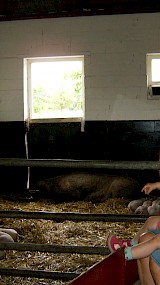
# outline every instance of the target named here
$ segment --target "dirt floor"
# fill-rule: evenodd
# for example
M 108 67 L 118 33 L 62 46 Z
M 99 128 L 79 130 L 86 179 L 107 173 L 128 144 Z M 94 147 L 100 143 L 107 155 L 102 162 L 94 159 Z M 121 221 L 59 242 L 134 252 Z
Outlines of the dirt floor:
M 0 227 L 15 229 L 20 235 L 24 235 L 20 239 L 20 243 L 54 244 L 59 245 L 101 246 L 105 246 L 107 236 L 111 233 L 114 233 L 122 238 L 126 238 L 133 237 L 141 226 L 141 223 L 125 222 L 118 223 L 104 222 L 80 222 L 66 221 L 58 223 L 48 220 L 25 219 L 1 218 L 0 221 Z M 21 269 L 41 270 L 67 272 L 73 272 L 82 273 L 94 264 L 103 259 L 106 255 L 65 254 L 60 254 L 37 252 L 19 251 L 11 250 L 6 252 L 6 260 L 0 260 L 0 267 L 7 267 Z M 36 211 L 70 212 L 91 213 L 102 213 L 125 214 L 130 214 L 130 213 L 127 207 L 129 201 L 122 199 L 108 199 L 105 203 L 95 204 L 84 202 L 79 202 L 58 204 L 54 204 L 50 201 L 45 200 L 34 202 L 16 202 L 0 199 L 0 210 L 13 210 Z M 69 281 L 63 282 L 60 280 L 55 281 L 51 279 L 25 278 L 17 277 L 1 276 L 0 285 L 9 285 L 13 284 L 26 285 L 31 285 L 41 284 L 45 285 L 52 284 L 52 285 L 69 284 Z

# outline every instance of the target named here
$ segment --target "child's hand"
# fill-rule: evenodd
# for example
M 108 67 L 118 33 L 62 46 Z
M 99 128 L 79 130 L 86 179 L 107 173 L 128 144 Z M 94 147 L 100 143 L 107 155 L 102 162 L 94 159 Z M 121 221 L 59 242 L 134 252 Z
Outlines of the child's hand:
M 157 189 L 157 183 L 148 183 L 142 188 L 141 192 L 143 192 L 148 195 L 154 190 Z

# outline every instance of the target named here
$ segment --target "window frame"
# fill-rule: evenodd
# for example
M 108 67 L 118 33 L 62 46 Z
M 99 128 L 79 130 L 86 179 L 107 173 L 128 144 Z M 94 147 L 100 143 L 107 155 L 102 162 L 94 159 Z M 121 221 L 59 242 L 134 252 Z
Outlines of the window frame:
M 151 99 L 158 100 L 156 99 L 160 100 L 160 81 L 152 81 L 152 60 L 155 59 L 160 59 L 160 53 L 148 53 L 146 56 L 146 68 L 147 84 L 147 95 L 148 99 Z M 159 89 L 159 95 L 154 95 L 153 93 L 153 89 L 151 88 L 156 87 Z
M 85 116 L 85 98 L 84 77 L 84 56 L 82 55 L 77 55 L 75 56 L 62 56 L 42 57 L 38 57 L 24 58 L 24 75 L 23 73 L 24 81 L 24 114 L 25 120 L 31 123 L 38 123 L 67 122 L 81 122 L 81 124 L 84 124 Z M 73 117 L 45 118 L 32 118 L 32 104 L 31 83 L 31 64 L 35 62 L 48 62 L 55 61 L 53 62 L 59 61 L 57 62 L 64 61 L 71 61 L 80 60 L 82 61 L 82 71 L 83 75 L 82 82 L 83 104 L 83 108 L 82 106 L 83 113 L 82 117 Z

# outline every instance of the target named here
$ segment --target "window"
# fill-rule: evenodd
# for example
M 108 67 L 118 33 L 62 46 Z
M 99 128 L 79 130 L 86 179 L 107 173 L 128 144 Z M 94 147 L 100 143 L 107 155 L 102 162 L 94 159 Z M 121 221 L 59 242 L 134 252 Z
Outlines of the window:
M 147 90 L 148 98 L 151 99 L 160 99 L 160 54 L 156 53 L 158 54 L 147 54 Z
M 33 121 L 56 120 L 56 121 L 60 120 L 71 121 L 82 121 L 84 118 L 84 56 L 68 56 L 66 57 L 58 57 L 36 58 L 28 58 L 24 59 L 24 95 L 25 113 L 28 120 Z

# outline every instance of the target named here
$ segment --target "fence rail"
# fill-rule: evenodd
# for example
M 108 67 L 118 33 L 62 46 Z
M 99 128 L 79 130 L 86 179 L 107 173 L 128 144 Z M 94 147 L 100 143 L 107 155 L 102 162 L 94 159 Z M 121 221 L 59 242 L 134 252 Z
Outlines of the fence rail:
M 57 280 L 59 279 L 64 281 L 68 281 L 73 279 L 79 276 L 80 275 L 79 273 L 71 272 L 59 272 L 39 270 L 20 269 L 9 268 L 0 268 L 0 275 L 11 276 L 29 277 L 36 278 L 43 278 Z
M 133 222 L 144 223 L 147 218 L 148 217 L 144 215 L 128 214 L 115 214 L 95 213 L 91 213 L 61 212 L 45 212 L 41 211 L 35 212 L 20 211 L 12 210 L 0 210 L 0 218 L 17 218 L 22 219 L 38 219 L 53 220 L 59 222 L 66 220 L 75 221 L 86 221 L 117 222 Z
M 71 168 L 78 169 L 76 168 L 93 169 L 124 169 L 147 170 L 160 170 L 160 161 L 115 161 L 93 160 L 76 160 L 64 159 L 66 160 L 58 159 L 34 159 L 12 158 L 0 158 L 0 166 L 6 166 L 11 167 L 15 166 L 20 167 L 43 167 L 64 168 Z
M 92 221 L 115 222 L 140 222 L 138 223 L 144 222 L 147 218 L 146 216 L 142 216 L 122 214 L 102 214 L 80 213 L 74 213 L 66 212 L 68 213 L 48 212 L 33 212 L 10 210 L 0 211 L 0 218 L 15 218 L 36 219 L 40 219 L 55 220 L 59 222 L 64 220 L 81 221 Z M 91 246 L 69 246 L 38 244 L 23 244 L 14 242 L 16 243 L 0 243 L 0 250 L 6 250 L 29 251 L 35 251 L 55 253 L 86 254 L 91 254 L 108 255 L 110 250 L 106 247 L 102 247 L 98 246 L 97 247 Z M 78 277 L 80 273 L 70 272 L 57 272 L 38 270 L 29 270 L 9 268 L 0 268 L 0 275 L 12 276 L 44 278 L 49 279 L 67 281 L 72 280 L 77 277 Z
M 75 254 L 89 254 L 102 255 L 106 255 L 110 253 L 109 249 L 107 247 L 97 246 L 65 246 L 57 245 L 39 244 L 29 243 L 27 244 L 7 242 L 8 243 L 2 242 L 4 243 L 0 243 L 0 250 L 8 250 L 27 251 L 34 251 L 55 253 L 59 253 L 68 254 L 68 253 Z

